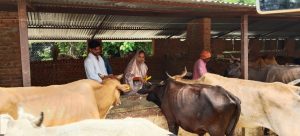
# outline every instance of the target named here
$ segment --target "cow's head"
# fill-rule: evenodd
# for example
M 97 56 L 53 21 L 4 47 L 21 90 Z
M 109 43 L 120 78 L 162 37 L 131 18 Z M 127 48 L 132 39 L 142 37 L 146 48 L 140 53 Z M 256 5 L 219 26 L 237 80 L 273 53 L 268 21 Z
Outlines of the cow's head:
M 120 97 L 120 93 L 123 92 L 125 93 L 130 91 L 131 90 L 129 85 L 127 84 L 121 84 L 120 80 L 122 79 L 123 75 L 122 73 L 121 75 L 113 76 L 108 76 L 104 78 L 102 84 L 105 85 L 106 85 L 113 88 L 114 90 L 113 89 L 115 96 L 114 106 L 120 105 L 121 103 Z
M 29 131 L 33 128 L 39 127 L 41 126 L 44 119 L 44 115 L 42 111 L 39 117 L 36 117 L 28 113 L 24 112 L 24 109 L 21 107 L 19 107 L 18 110 L 18 118 L 19 119 L 15 120 L 12 118 L 10 118 L 7 124 L 7 130 L 6 134 L 8 135 L 12 135 L 12 136 L 16 134 L 16 132 L 21 133 L 25 131 Z
M 163 95 L 165 90 L 164 90 L 166 85 L 165 81 L 162 81 L 158 83 L 150 83 L 150 82 L 145 85 L 144 85 L 142 89 L 137 92 L 140 94 L 148 94 L 147 96 L 147 100 L 150 101 L 154 102 L 156 105 L 161 106 L 161 102 L 162 98 Z
M 241 62 L 239 58 L 234 58 L 232 55 L 230 59 L 230 63 L 229 65 L 226 69 L 224 75 L 225 77 L 240 78 L 242 74 L 241 71 Z

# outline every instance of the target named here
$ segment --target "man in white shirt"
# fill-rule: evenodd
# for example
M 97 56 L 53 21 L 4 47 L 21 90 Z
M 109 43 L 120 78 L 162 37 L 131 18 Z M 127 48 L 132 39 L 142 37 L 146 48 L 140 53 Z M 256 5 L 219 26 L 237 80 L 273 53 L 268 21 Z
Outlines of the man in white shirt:
M 102 48 L 100 42 L 99 42 L 95 40 L 92 40 L 88 42 L 88 45 L 89 53 L 87 57 L 84 62 L 84 65 L 87 78 L 90 79 L 98 81 L 100 83 L 102 83 L 102 80 L 99 75 L 104 76 L 108 76 L 108 73 L 104 59 L 99 55 L 102 53 Z

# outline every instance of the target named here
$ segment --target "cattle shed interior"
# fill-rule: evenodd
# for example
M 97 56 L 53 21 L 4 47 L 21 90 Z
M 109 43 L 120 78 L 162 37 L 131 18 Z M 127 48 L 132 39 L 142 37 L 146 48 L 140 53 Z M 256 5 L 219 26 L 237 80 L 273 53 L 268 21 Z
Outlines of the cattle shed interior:
M 85 74 L 82 59 L 76 60 L 69 60 L 34 62 L 30 62 L 29 58 L 28 43 L 29 40 L 40 41 L 87 40 L 91 39 L 104 40 L 151 40 L 152 44 L 154 55 L 146 58 L 146 63 L 149 68 L 149 74 L 156 80 L 166 79 L 165 71 L 167 71 L 171 74 L 176 74 L 181 72 L 185 66 L 191 71 L 194 63 L 197 59 L 201 50 L 206 49 L 211 50 L 214 56 L 222 54 L 232 54 L 237 57 L 242 56 L 242 64 L 245 69 L 249 59 L 266 54 L 276 55 L 280 58 L 279 63 L 291 62 L 293 58 L 299 58 L 300 52 L 300 32 L 299 13 L 278 14 L 268 15 L 261 15 L 257 13 L 254 5 L 247 5 L 235 3 L 228 3 L 209 0 L 203 0 L 199 1 L 191 0 L 89 0 L 53 0 L 49 1 L 41 0 L 0 0 L 0 86 L 25 86 L 36 85 L 40 86 L 54 84 L 62 84 L 85 78 Z M 119 74 L 123 72 L 130 58 L 111 58 L 110 62 L 113 68 L 114 74 Z M 224 62 L 217 62 L 211 65 L 213 72 L 221 74 L 224 69 Z M 244 53 L 249 51 L 249 55 Z
M 172 75 L 181 73 L 185 66 L 188 71 L 192 71 L 194 63 L 198 58 L 201 50 L 205 49 L 212 50 L 213 58 L 224 55 L 226 58 L 230 55 L 241 58 L 243 77 L 247 79 L 248 61 L 264 55 L 275 55 L 279 64 L 296 63 L 300 56 L 300 13 L 292 13 L 265 15 L 261 15 L 257 13 L 254 5 L 247 5 L 236 3 L 228 3 L 211 0 L 0 0 L 0 87 L 30 86 L 43 86 L 57 84 L 63 84 L 86 78 L 82 59 L 61 60 L 30 62 L 29 55 L 29 41 L 87 41 L 91 39 L 115 41 L 139 41 L 143 40 L 152 41 L 153 55 L 146 58 L 146 63 L 149 68 L 149 74 L 153 80 L 161 80 L 167 78 L 165 71 Z M 144 96 L 122 97 L 122 105 L 112 110 L 106 118 L 144 117 L 151 120 L 163 128 L 167 128 L 167 124 L 158 107 L 147 101 Z M 127 57 L 123 58 L 119 57 L 109 59 L 114 74 L 121 74 L 131 58 Z M 208 68 L 212 73 L 222 74 L 228 63 L 220 60 L 210 62 Z M 239 129 L 237 133 L 244 135 L 249 132 Z M 262 135 L 262 128 L 251 135 Z M 188 136 L 187 134 L 178 134 Z

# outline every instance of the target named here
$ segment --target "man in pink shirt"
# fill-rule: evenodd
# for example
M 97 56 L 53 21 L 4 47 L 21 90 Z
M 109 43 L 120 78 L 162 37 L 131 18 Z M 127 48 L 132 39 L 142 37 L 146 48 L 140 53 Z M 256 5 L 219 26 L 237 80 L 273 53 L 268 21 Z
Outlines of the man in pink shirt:
M 207 73 L 206 63 L 210 60 L 211 56 L 211 53 L 209 51 L 205 50 L 203 50 L 200 54 L 200 58 L 195 62 L 193 72 L 193 79 L 198 79 L 206 73 Z

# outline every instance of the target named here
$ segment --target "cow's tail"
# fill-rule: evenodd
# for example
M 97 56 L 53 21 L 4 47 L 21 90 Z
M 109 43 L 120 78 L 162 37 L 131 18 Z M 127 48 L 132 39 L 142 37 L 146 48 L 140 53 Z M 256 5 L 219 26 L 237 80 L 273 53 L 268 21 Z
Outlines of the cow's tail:
M 234 114 L 233 114 L 228 126 L 226 130 L 226 136 L 232 136 L 234 132 L 234 131 L 239 119 L 241 111 L 241 105 L 240 107 L 241 102 L 238 98 L 232 95 L 230 95 L 233 100 L 234 100 L 236 104 L 236 108 Z

